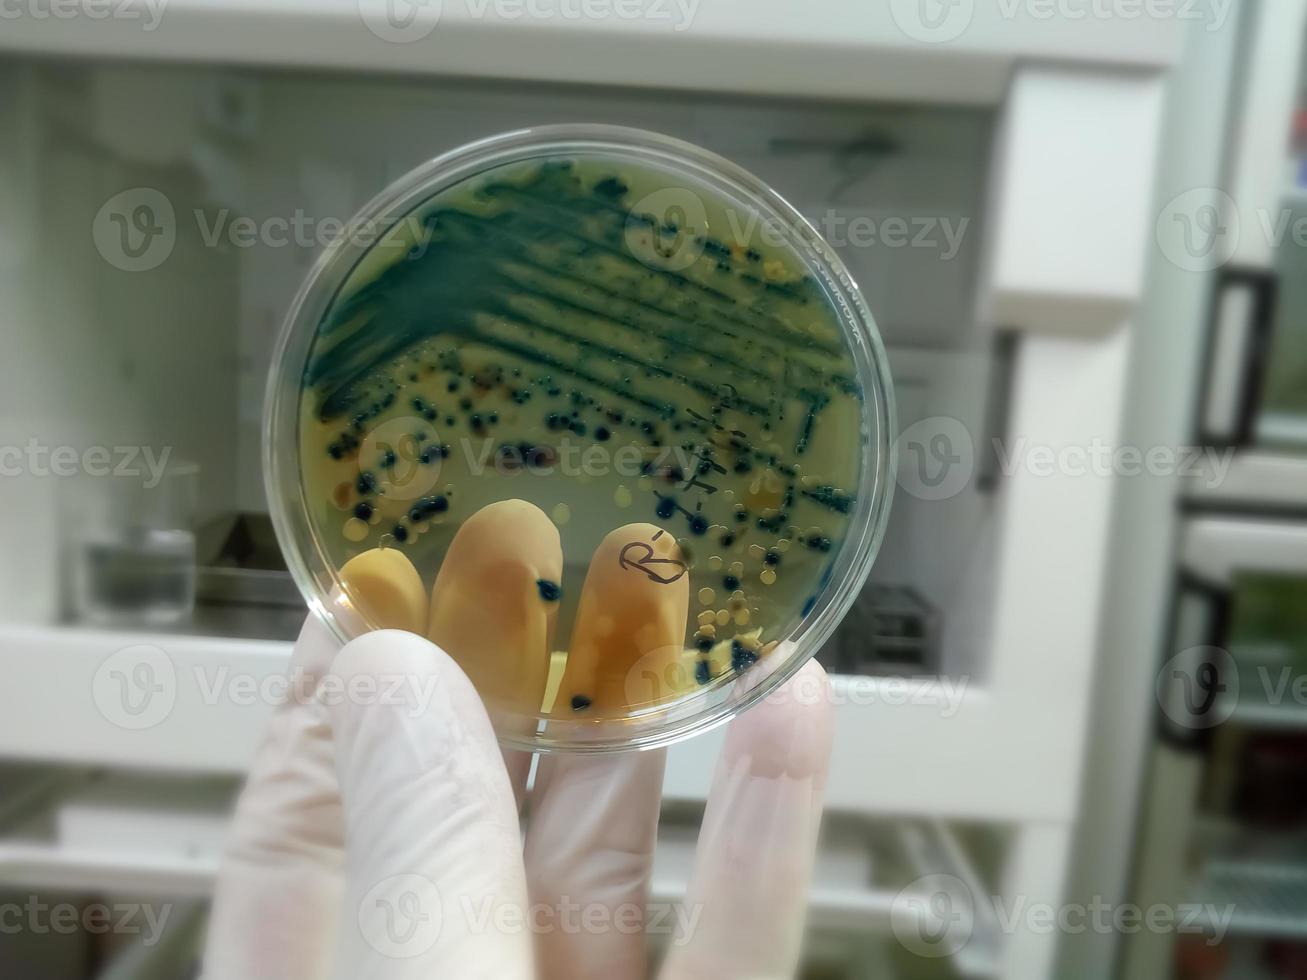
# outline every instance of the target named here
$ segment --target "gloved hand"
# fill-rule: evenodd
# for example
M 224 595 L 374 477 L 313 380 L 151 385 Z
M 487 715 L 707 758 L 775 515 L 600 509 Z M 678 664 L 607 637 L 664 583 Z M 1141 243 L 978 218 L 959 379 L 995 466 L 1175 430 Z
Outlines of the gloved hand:
M 542 755 L 529 799 L 525 800 L 529 755 L 500 750 L 482 701 L 458 662 L 420 633 L 496 653 L 503 667 L 549 655 L 534 612 L 535 590 L 508 588 L 519 571 L 528 582 L 545 569 L 561 570 L 556 531 L 535 508 L 523 527 L 504 520 L 483 522 L 479 546 L 448 554 L 429 605 L 416 598 L 406 569 L 370 586 L 398 628 L 371 632 L 341 647 L 316 616 L 307 619 L 292 656 L 293 697 L 278 708 L 240 799 L 211 917 L 203 976 L 208 980 L 401 980 L 448 977 L 464 980 L 636 980 L 647 973 L 645 913 L 665 762 L 664 750 L 601 755 Z M 671 979 L 790 978 L 796 967 L 832 738 L 833 715 L 826 676 L 814 660 L 779 691 L 731 723 L 711 788 L 689 887 L 660 976 Z M 593 607 L 648 609 L 648 585 L 638 573 L 615 587 L 612 569 L 593 565 L 584 587 Z M 571 648 L 610 649 L 582 631 L 603 629 L 579 611 Z

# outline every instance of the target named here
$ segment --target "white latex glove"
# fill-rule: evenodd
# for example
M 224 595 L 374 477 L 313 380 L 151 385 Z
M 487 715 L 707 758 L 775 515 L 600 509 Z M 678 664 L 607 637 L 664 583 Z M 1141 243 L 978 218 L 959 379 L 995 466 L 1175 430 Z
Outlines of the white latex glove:
M 500 980 L 637 980 L 647 973 L 645 906 L 657 829 L 665 755 L 661 750 L 601 756 L 542 756 L 528 806 L 524 845 L 519 816 L 530 758 L 519 752 L 500 752 L 485 709 L 463 670 L 439 647 L 412 632 L 382 629 L 340 647 L 321 622 L 310 616 L 294 649 L 292 690 L 315 693 L 279 706 L 239 803 L 211 917 L 203 976 L 208 980 L 402 980 L 443 977 Z M 732 722 L 714 777 L 682 919 L 690 928 L 674 935 L 661 977 L 753 980 L 792 977 L 797 963 L 833 729 L 828 682 L 813 661 L 776 694 Z M 452 612 L 492 641 L 521 642 L 504 610 L 490 618 L 473 602 Z M 444 570 L 436 589 L 453 587 Z

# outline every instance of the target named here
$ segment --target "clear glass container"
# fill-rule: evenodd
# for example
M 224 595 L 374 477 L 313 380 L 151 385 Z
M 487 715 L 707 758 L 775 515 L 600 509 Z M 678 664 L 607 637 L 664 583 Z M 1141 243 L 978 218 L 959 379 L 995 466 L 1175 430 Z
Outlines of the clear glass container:
M 69 482 L 61 499 L 63 547 L 68 563 L 72 618 L 95 625 L 165 627 L 187 622 L 194 611 L 196 592 L 196 539 L 194 529 L 197 467 L 190 462 L 172 461 L 155 477 L 84 475 Z
M 751 631 L 749 643 L 765 638 L 766 646 L 744 649 L 739 642 L 722 643 L 731 669 L 701 668 L 698 662 L 707 660 L 704 617 L 714 611 L 694 599 L 714 591 L 704 583 L 726 581 L 725 591 L 739 597 L 742 608 L 754 601 L 731 572 L 736 564 L 705 553 L 697 544 L 709 529 L 724 545 L 731 528 L 710 522 L 681 502 L 688 500 L 649 484 L 666 474 L 646 471 L 633 479 L 631 490 L 649 493 L 645 503 L 657 503 L 657 513 L 628 512 L 623 519 L 644 518 L 664 526 L 676 522 L 690 581 L 691 607 L 684 665 L 698 683 L 674 684 L 652 677 L 653 692 L 646 698 L 637 698 L 619 715 L 571 717 L 564 707 L 532 712 L 487 701 L 488 710 L 503 743 L 533 751 L 600 751 L 661 746 L 720 724 L 778 687 L 823 645 L 853 601 L 872 564 L 886 527 L 894 478 L 891 444 L 896 430 L 889 367 L 873 318 L 854 281 L 830 247 L 801 215 L 766 184 L 730 162 L 694 145 L 650 132 L 605 125 L 567 125 L 517 131 L 472 143 L 437 158 L 401 178 L 363 209 L 342 235 L 322 254 L 294 300 L 274 354 L 267 392 L 264 438 L 264 469 L 271 516 L 290 569 L 311 607 L 344 640 L 356 626 L 357 603 L 348 602 L 348 588 L 341 576 L 341 540 L 324 534 L 320 494 L 306 492 L 306 460 L 322 447 L 309 445 L 305 426 L 307 395 L 316 380 L 334 371 L 349 377 L 352 349 L 394 342 L 394 350 L 404 350 L 413 337 L 400 334 L 400 324 L 383 316 L 346 349 L 333 332 L 349 326 L 351 312 L 366 289 L 397 263 L 420 256 L 433 236 L 452 235 L 464 218 L 478 236 L 495 230 L 477 230 L 483 204 L 492 216 L 500 202 L 487 202 L 493 189 L 512 197 L 524 192 L 537 195 L 543 185 L 531 182 L 563 171 L 596 197 L 579 210 L 578 225 L 543 229 L 543 235 L 575 242 L 578 248 L 558 251 L 556 268 L 523 272 L 521 276 L 569 275 L 589 261 L 621 263 L 629 269 L 637 261 L 659 278 L 660 297 L 677 295 L 670 285 L 693 294 L 688 306 L 668 299 L 658 317 L 659 342 L 707 343 L 721 339 L 695 334 L 694 316 L 675 324 L 676 310 L 698 310 L 717 302 L 702 276 L 717 274 L 751 300 L 745 316 L 734 318 L 729 333 L 741 342 L 737 359 L 705 356 L 692 364 L 735 365 L 715 375 L 711 417 L 671 405 L 656 420 L 658 437 L 648 436 L 657 445 L 683 422 L 729 443 L 730 427 L 713 420 L 744 411 L 748 391 L 758 391 L 763 370 L 777 372 L 779 388 L 793 383 L 814 406 L 827 404 L 803 379 L 813 374 L 807 345 L 822 339 L 816 321 L 830 321 L 837 342 L 827 342 L 829 356 L 848 366 L 847 381 L 840 375 L 849 408 L 849 425 L 826 427 L 834 435 L 813 435 L 813 447 L 823 438 L 822 459 L 837 458 L 847 470 L 848 482 L 841 488 L 821 482 L 820 473 L 801 474 L 801 467 L 759 452 L 763 440 L 744 444 L 769 476 L 778 468 L 790 481 L 782 504 L 754 513 L 737 501 L 736 510 L 786 544 L 794 543 L 794 566 L 813 568 L 812 560 L 820 560 L 820 576 L 808 571 L 814 589 L 791 618 Z M 571 508 L 561 503 L 548 511 L 562 532 L 565 559 L 569 564 L 586 562 L 596 541 L 568 528 L 571 513 L 586 518 L 612 510 L 615 524 L 620 516 L 613 508 L 611 487 L 584 474 L 566 486 Z M 791 365 L 787 356 L 759 363 L 751 334 L 772 330 L 768 302 L 774 292 L 783 297 L 776 302 L 813 303 L 812 326 L 797 327 L 803 335 Z M 339 500 L 345 524 L 358 520 L 344 531 L 363 546 L 408 546 L 410 538 L 447 515 L 413 512 L 411 523 L 402 515 L 377 542 L 371 505 L 357 510 L 350 485 L 336 484 L 347 499 Z M 629 399 L 642 379 L 598 377 L 589 369 L 586 351 L 598 337 L 606 346 L 607 334 L 595 333 L 580 341 L 568 335 L 566 356 L 551 355 L 548 378 L 585 377 L 588 385 L 606 388 L 612 405 L 620 399 L 611 393 L 620 388 Z M 523 337 L 514 335 L 513 317 L 523 315 L 523 296 L 515 294 L 512 315 L 487 319 L 486 309 L 500 310 L 502 305 L 494 291 L 482 291 L 474 320 L 504 350 L 518 350 Z M 807 507 L 813 500 L 828 511 L 838 532 L 825 537 L 817 526 L 768 526 L 767 521 L 784 523 L 797 495 Z M 400 398 L 413 403 L 411 411 L 439 426 L 458 422 L 479 427 L 498 421 L 478 413 L 459 419 L 442 403 L 438 410 L 401 389 Z M 610 438 L 576 410 L 569 415 L 552 411 L 545 419 L 549 430 L 562 429 L 590 440 Z M 359 492 L 372 491 L 357 441 L 347 436 L 344 442 L 326 447 L 334 463 L 359 457 Z M 647 297 L 642 285 L 628 278 L 617 292 L 624 309 Z M 532 448 L 499 429 L 501 449 L 522 450 L 515 466 L 529 465 Z M 818 408 L 808 411 L 806 428 L 791 417 L 785 424 L 803 431 L 794 449 L 804 453 Z M 676 376 L 687 386 L 702 385 L 687 366 L 683 375 L 654 366 L 643 377 Z M 624 234 L 604 239 L 609 230 L 613 202 L 619 202 L 625 218 Z M 463 475 L 458 503 L 476 492 L 465 481 L 503 477 L 493 465 L 484 477 Z M 636 310 L 620 317 L 623 326 L 637 333 L 646 311 Z M 482 288 L 473 266 L 466 279 L 452 284 L 473 293 Z M 731 479 L 720 458 L 701 463 L 709 480 L 719 470 Z M 781 562 L 774 548 L 755 546 L 758 562 Z M 452 292 L 422 309 L 446 309 L 464 293 Z M 760 564 L 747 574 L 769 585 L 777 578 Z M 569 316 L 592 294 L 568 294 Z M 535 323 L 534 338 L 540 330 L 557 332 L 561 328 L 546 317 Z M 348 353 L 324 368 L 323 351 L 331 354 L 334 345 Z M 372 437 L 360 412 L 357 432 L 365 443 Z M 559 396 L 566 379 L 553 391 L 540 390 L 541 400 Z M 431 587 L 432 568 L 419 566 L 426 589 Z M 463 194 L 451 220 L 444 205 Z M 631 364 L 638 341 L 617 359 Z M 748 622 L 747 608 L 736 609 L 734 623 Z M 457 377 L 449 382 L 450 401 L 458 400 Z M 548 482 L 519 483 L 533 494 Z M 696 476 L 677 471 L 675 481 L 685 478 L 688 489 Z M 480 247 L 481 239 L 466 238 L 469 253 Z M 620 506 L 628 506 L 621 485 L 615 494 Z M 581 590 L 571 580 L 564 589 L 569 596 Z M 378 412 L 393 402 L 393 397 L 376 402 Z M 321 417 L 327 417 L 329 400 L 321 402 Z M 436 497 L 412 495 L 422 505 Z M 519 279 L 517 293 L 532 293 Z M 466 512 L 444 530 L 454 531 Z M 388 466 L 395 467 L 395 455 L 387 451 Z M 561 466 L 548 470 L 565 480 Z M 549 293 L 553 310 L 560 301 Z M 373 498 L 380 505 L 392 502 L 384 498 Z M 712 494 L 715 489 L 702 488 L 699 494 Z M 725 607 L 714 614 L 731 616 Z M 621 180 L 603 174 L 622 173 Z M 411 380 L 419 383 L 416 366 Z M 489 490 L 490 498 L 505 495 Z M 702 655 L 695 660 L 696 642 Z M 618 420 L 635 425 L 634 418 Z

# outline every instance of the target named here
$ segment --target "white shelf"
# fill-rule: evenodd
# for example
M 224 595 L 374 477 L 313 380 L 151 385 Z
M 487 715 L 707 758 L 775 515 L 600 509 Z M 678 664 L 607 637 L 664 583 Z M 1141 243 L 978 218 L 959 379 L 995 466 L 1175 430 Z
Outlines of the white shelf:
M 23 888 L 128 893 L 175 898 L 205 898 L 212 892 L 236 783 L 224 783 L 221 790 L 192 778 L 107 776 L 84 771 L 44 771 L 34 768 L 16 778 L 21 802 L 0 812 L 0 885 Z
M 240 775 L 247 770 L 273 708 L 273 701 L 250 695 L 250 689 L 278 691 L 293 646 L 282 642 L 47 627 L 0 628 L 0 651 L 8 682 L 0 688 L 0 758 L 68 764 Z M 901 814 L 930 813 L 945 817 L 1003 820 L 1055 817 L 1074 805 L 1051 784 L 1032 779 L 1034 769 L 1011 766 L 1006 760 L 1030 756 L 1031 746 L 1023 715 L 1002 711 L 978 680 L 837 676 L 833 680 L 837 730 L 828 797 L 830 807 L 848 812 Z M 719 729 L 672 748 L 664 788 L 669 800 L 703 800 L 706 795 L 725 731 Z M 149 664 L 160 701 L 139 717 L 122 715 L 122 686 L 151 678 L 128 673 Z M 1037 753 L 1060 772 L 1065 763 L 1056 738 L 1040 740 Z M 1032 710 L 1048 712 L 1047 730 L 1054 731 L 1056 708 L 1051 704 Z M 932 760 L 928 775 L 920 767 L 920 759 Z
M 1307 523 L 1245 517 L 1203 517 L 1195 517 L 1184 524 L 1181 545 L 1181 562 L 1186 570 L 1214 584 L 1229 584 L 1236 572 L 1246 570 L 1293 575 L 1307 574 Z
M 1257 421 L 1257 437 L 1265 441 L 1307 448 L 1307 418 L 1300 414 L 1265 412 Z
M 1253 701 L 1243 697 L 1232 709 L 1230 716 L 1233 720 L 1248 727 L 1264 730 L 1298 730 L 1307 729 L 1307 706 L 1292 702 L 1277 704 Z
M 1195 901 L 1204 907 L 1222 910 L 1234 906 L 1228 929 L 1229 934 L 1298 940 L 1307 939 L 1307 864 L 1287 864 L 1271 861 L 1215 859 L 1205 866 L 1195 893 Z
M 1238 668 L 1238 691 L 1227 691 L 1221 699 L 1233 720 L 1248 727 L 1264 730 L 1307 730 L 1307 706 L 1291 695 L 1300 673 L 1296 666 L 1294 653 L 1290 643 L 1233 644 L 1230 651 Z M 1232 693 L 1236 696 L 1229 702 Z
M 0 630 L 0 653 L 7 682 L 0 687 L 0 755 L 11 759 L 208 773 L 243 774 L 252 758 L 273 707 L 269 700 L 245 697 L 247 688 L 272 689 L 286 672 L 292 644 L 280 642 L 50 627 L 11 627 Z M 147 703 L 139 681 L 151 687 Z
M 405 43 L 389 42 L 367 28 L 364 12 L 385 30 L 385 0 L 171 0 L 151 31 L 139 19 L 22 17 L 6 19 L 0 49 L 57 54 L 257 64 L 680 88 L 772 94 L 997 103 L 1013 67 L 1022 60 L 1161 68 L 1178 58 L 1183 20 L 1172 17 L 1046 17 L 1018 8 L 1014 17 L 996 0 L 958 5 L 944 25 L 947 43 L 925 43 L 915 5 L 826 0 L 798 4 L 777 0 L 684 0 L 638 6 L 647 16 L 561 17 L 562 0 L 542 0 L 523 13 L 524 4 L 439 0 L 413 7 L 424 17 L 439 11 L 428 34 Z
M 1183 477 L 1183 492 L 1189 500 L 1212 506 L 1262 506 L 1268 508 L 1302 508 L 1304 504 L 1304 490 L 1307 486 L 1307 454 L 1278 453 L 1258 450 L 1239 450 L 1228 460 L 1228 469 L 1221 470 L 1225 463 L 1223 459 L 1213 460 L 1209 453 L 1196 460 L 1195 472 Z
M 188 858 L 182 855 L 160 856 L 136 853 L 108 854 L 85 849 L 64 848 L 56 844 L 4 842 L 0 844 L 0 881 L 7 885 L 35 889 L 121 892 L 174 897 L 204 897 L 210 895 L 220 862 L 216 857 Z
M 136 894 L 152 898 L 205 900 L 211 896 L 220 868 L 220 851 L 231 809 L 221 794 L 196 792 L 195 780 L 66 774 L 55 787 L 37 773 L 30 781 L 39 798 L 30 795 L 21 819 L 0 820 L 0 887 Z M 808 907 L 813 927 L 857 936 L 886 934 L 907 909 L 903 897 L 911 894 L 896 876 L 910 876 L 928 888 L 931 876 L 965 882 L 973 898 L 961 908 L 970 941 L 956 955 L 958 968 L 967 976 L 993 976 L 997 971 L 992 919 L 983 887 L 966 851 L 951 827 L 937 822 L 894 820 L 875 824 L 851 820 L 827 830 L 819 844 Z M 660 827 L 650 891 L 654 903 L 675 903 L 684 900 L 693 867 L 698 835 L 697 823 L 670 815 Z M 907 857 L 895 871 L 881 872 L 887 852 Z M 67 815 L 71 809 L 79 813 L 76 832 L 69 832 Z M 919 915 L 934 916 L 930 901 L 921 902 Z M 950 921 L 930 920 L 930 928 L 950 927 Z
M 1216 460 L 1207 452 L 1196 461 L 1195 471 L 1184 477 L 1184 497 L 1212 507 L 1260 506 L 1271 508 L 1302 507 L 1307 497 L 1307 454 L 1280 453 L 1239 449 L 1229 460 L 1229 467 L 1221 457 Z

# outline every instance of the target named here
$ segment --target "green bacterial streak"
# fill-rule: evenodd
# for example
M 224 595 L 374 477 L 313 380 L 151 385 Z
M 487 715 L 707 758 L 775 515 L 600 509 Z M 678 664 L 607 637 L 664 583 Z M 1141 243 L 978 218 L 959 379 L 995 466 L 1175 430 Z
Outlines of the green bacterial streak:
M 443 366 L 459 363 L 459 348 L 470 344 L 492 349 L 575 380 L 686 429 L 726 439 L 738 467 L 760 460 L 794 481 L 798 465 L 753 449 L 760 439 L 679 406 L 676 393 L 692 391 L 717 407 L 747 416 L 766 431 L 784 421 L 786 402 L 804 405 L 792 451 L 801 457 L 833 395 L 862 397 L 829 302 L 809 275 L 759 276 L 764 256 L 702 235 L 691 240 L 703 254 L 687 268 L 663 269 L 632 252 L 629 235 L 678 235 L 688 232 L 631 210 L 627 185 L 613 177 L 587 184 L 567 162 L 551 162 L 482 185 L 478 191 L 441 194 L 417 212 L 425 237 L 353 291 L 339 297 L 323 320 L 303 381 L 314 392 L 319 419 L 350 421 L 338 444 L 348 451 L 358 440 L 350 434 L 392 404 L 396 385 L 389 373 L 432 343 L 451 348 L 434 352 Z M 821 508 L 847 514 L 853 497 L 827 486 L 801 496 Z M 792 481 L 786 506 L 795 500 Z

